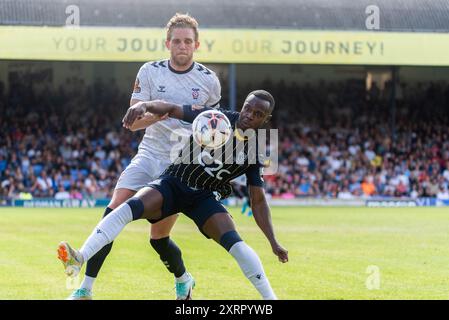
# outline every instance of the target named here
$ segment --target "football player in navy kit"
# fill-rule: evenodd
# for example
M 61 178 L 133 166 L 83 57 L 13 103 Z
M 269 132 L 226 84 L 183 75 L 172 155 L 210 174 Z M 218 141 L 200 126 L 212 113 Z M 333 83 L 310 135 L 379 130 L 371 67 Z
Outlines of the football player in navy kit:
M 220 166 L 221 170 L 212 174 L 209 166 L 202 162 L 194 162 L 186 163 L 185 158 L 171 164 L 158 179 L 152 182 L 102 220 L 96 227 L 79 251 L 72 249 L 66 241 L 61 243 L 69 257 L 64 264 L 65 269 L 78 271 L 84 263 L 104 246 L 113 241 L 129 222 L 139 219 L 148 219 L 151 223 L 155 223 L 178 212 L 182 212 L 194 221 L 202 233 L 224 247 L 236 260 L 244 274 L 259 292 L 263 299 L 277 299 L 266 276 L 261 262 L 257 254 L 241 239 L 229 214 L 216 197 L 217 191 L 223 199 L 231 193 L 230 181 L 243 174 L 247 176 L 252 211 L 257 224 L 268 240 L 275 255 L 284 263 L 288 261 L 288 252 L 278 242 L 275 236 L 271 220 L 270 210 L 266 200 L 260 170 L 263 164 L 248 162 L 250 146 L 245 141 L 239 130 L 258 129 L 270 118 L 274 105 L 274 98 L 265 90 L 255 90 L 248 95 L 240 112 L 222 111 L 230 120 L 235 132 L 232 142 L 239 140 L 245 144 L 245 162 L 221 161 Z M 124 126 L 129 127 L 135 119 L 147 112 L 162 115 L 167 113 L 169 117 L 191 122 L 201 112 L 210 108 L 199 109 L 189 105 L 181 105 L 157 100 L 155 101 L 142 101 L 130 107 L 123 120 Z M 186 145 L 192 153 L 194 141 L 191 137 Z M 188 160 L 193 157 L 188 153 Z M 233 156 L 237 158 L 233 149 Z

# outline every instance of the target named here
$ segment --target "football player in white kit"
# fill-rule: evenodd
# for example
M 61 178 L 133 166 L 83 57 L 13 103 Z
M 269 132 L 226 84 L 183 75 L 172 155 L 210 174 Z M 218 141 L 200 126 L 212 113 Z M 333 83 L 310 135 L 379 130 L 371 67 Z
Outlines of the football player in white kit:
M 193 53 L 199 47 L 198 34 L 198 25 L 195 19 L 188 15 L 177 14 L 170 19 L 167 25 L 167 33 L 166 46 L 170 52 L 170 59 L 150 62 L 145 63 L 138 72 L 130 102 L 131 106 L 140 101 L 159 99 L 175 103 L 212 106 L 218 105 L 220 99 L 221 86 L 215 73 L 198 63 L 193 61 Z M 117 183 L 111 200 L 104 213 L 104 217 L 131 197 L 140 189 L 159 177 L 170 163 L 170 155 L 176 145 L 182 146 L 177 139 L 173 139 L 176 134 L 181 135 L 183 130 L 187 137 L 191 132 L 191 124 L 175 119 L 146 114 L 143 118 L 136 120 L 130 129 L 135 130 L 146 128 L 145 134 L 138 148 L 138 152 L 129 165 L 122 173 Z M 184 266 L 180 249 L 168 236 L 178 216 L 174 215 L 151 225 L 150 242 L 167 268 L 175 277 L 177 299 L 183 300 L 191 299 L 191 292 L 195 284 L 193 277 L 187 272 Z M 103 263 L 112 248 L 112 243 L 106 246 L 87 262 L 85 277 L 79 289 L 75 290 L 68 299 L 79 300 L 92 299 L 92 290 L 93 284 Z

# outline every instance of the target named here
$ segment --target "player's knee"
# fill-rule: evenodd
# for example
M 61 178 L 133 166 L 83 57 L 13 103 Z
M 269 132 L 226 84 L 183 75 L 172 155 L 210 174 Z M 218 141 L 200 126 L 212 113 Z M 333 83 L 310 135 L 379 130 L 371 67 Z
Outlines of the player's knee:
M 126 189 L 116 189 L 113 194 L 112 198 L 109 204 L 108 205 L 109 208 L 115 209 L 123 203 L 125 202 L 132 197 L 133 197 L 136 192 L 132 190 Z
M 144 212 L 144 205 L 142 201 L 138 198 L 132 198 L 125 202 L 129 205 L 129 206 L 131 209 L 133 220 L 137 220 L 141 218 Z
M 151 225 L 151 229 L 150 233 L 151 239 L 159 239 L 169 237 L 173 226 L 176 221 L 177 215 L 173 215 L 173 216 L 168 217 L 156 223 Z
M 235 243 L 243 241 L 237 232 L 238 231 L 233 230 L 223 234 L 220 239 L 220 243 L 229 253 L 229 251 Z
M 115 198 L 113 197 L 108 205 L 108 208 L 111 208 L 113 210 L 120 206 L 123 203 L 128 199 L 122 198 L 124 199 L 122 199 L 115 197 Z
M 170 230 L 167 230 L 159 228 L 154 228 L 154 225 L 151 230 L 151 232 L 150 236 L 152 240 L 156 240 L 168 237 L 170 236 Z

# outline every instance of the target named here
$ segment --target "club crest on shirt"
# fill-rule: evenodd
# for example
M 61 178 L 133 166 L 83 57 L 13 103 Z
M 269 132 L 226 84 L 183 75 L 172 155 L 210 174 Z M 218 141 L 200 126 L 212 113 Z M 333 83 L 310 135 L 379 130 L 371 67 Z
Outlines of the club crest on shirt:
M 199 93 L 200 89 L 198 88 L 192 88 L 192 98 L 196 100 L 198 99 L 199 95 Z

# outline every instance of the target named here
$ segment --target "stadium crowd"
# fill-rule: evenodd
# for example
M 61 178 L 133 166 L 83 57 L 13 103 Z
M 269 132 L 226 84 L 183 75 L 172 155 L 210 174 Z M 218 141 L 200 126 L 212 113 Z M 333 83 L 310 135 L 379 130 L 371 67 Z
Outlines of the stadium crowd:
M 113 81 L 109 83 L 97 82 L 93 87 L 85 86 L 82 81 L 75 79 L 68 79 L 67 83 L 56 92 L 51 92 L 48 87 L 41 90 L 32 90 L 31 79 L 23 78 L 13 85 L 9 91 L 5 93 L 0 84 L 0 194 L 5 198 L 15 198 L 28 199 L 34 197 L 54 197 L 58 199 L 79 199 L 87 197 L 105 198 L 111 196 L 116 182 L 121 172 L 130 161 L 138 146 L 142 133 L 134 134 L 127 130 L 122 129 L 120 121 L 129 100 L 126 94 L 121 95 Z
M 383 90 L 374 85 L 367 91 L 364 84 L 357 81 L 297 85 L 265 81 L 261 86 L 272 92 L 278 102 L 271 126 L 279 128 L 279 169 L 277 175 L 265 176 L 267 193 L 274 197 L 287 199 L 299 197 L 326 197 L 347 199 L 357 197 L 436 197 L 449 200 L 449 86 L 445 83 L 429 83 L 410 86 L 403 84 L 395 86 L 396 95 L 394 113 L 390 109 L 392 86 L 389 82 Z M 47 86 L 33 85 L 33 80 L 23 76 L 5 90 L 0 82 L 0 195 L 3 199 L 49 197 L 60 199 L 73 199 L 110 197 L 119 175 L 135 153 L 143 132 L 132 133 L 121 127 L 121 120 L 129 100 L 128 93 L 121 93 L 112 79 L 108 84 L 98 81 L 93 86 L 86 86 L 81 79 L 68 79 L 66 84 L 54 92 Z M 254 89 L 242 87 L 238 92 L 243 94 Z M 390 125 L 394 115 L 395 126 Z
M 449 86 L 445 83 L 431 83 L 411 86 L 395 84 L 396 96 L 392 99 L 392 82 L 387 82 L 384 89 L 380 90 L 374 82 L 368 92 L 363 84 L 356 81 L 337 83 L 321 83 L 315 87 L 308 85 L 301 87 L 294 84 L 288 87 L 281 83 L 277 92 L 278 104 L 280 112 L 276 114 L 275 125 L 280 128 L 280 147 L 279 174 L 266 177 L 268 193 L 275 197 L 285 198 L 306 197 L 323 197 L 347 199 L 358 197 L 435 197 L 449 200 Z M 391 126 L 391 119 L 394 115 L 395 125 Z M 395 105 L 393 116 L 391 105 L 393 101 Z

